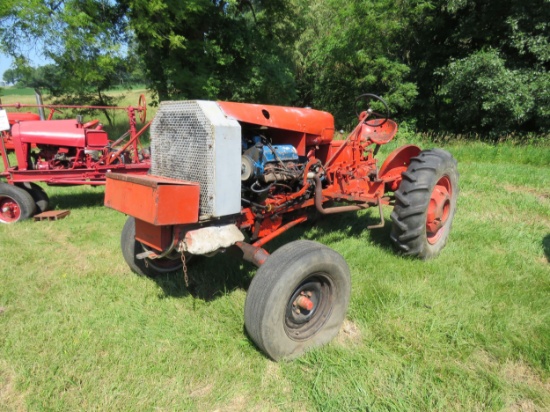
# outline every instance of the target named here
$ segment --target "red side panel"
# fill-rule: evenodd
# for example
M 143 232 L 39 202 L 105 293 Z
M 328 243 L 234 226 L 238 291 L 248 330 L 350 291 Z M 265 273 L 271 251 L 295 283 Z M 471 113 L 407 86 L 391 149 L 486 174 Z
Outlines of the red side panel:
M 329 143 L 332 139 L 334 132 L 334 118 L 330 113 L 311 109 L 275 106 L 267 105 L 226 102 L 217 102 L 225 114 L 241 122 L 273 128 L 305 133 L 311 135 L 318 136 L 315 144 Z
M 86 133 L 87 147 L 94 148 L 103 148 L 107 146 L 108 142 L 108 137 L 107 133 L 103 130 L 90 129 L 86 129 Z
M 169 247 L 172 240 L 172 226 L 156 226 L 138 219 L 135 219 L 135 236 L 137 240 L 146 245 L 161 251 Z
M 149 175 L 143 176 L 127 175 L 112 173 L 108 173 L 105 192 L 105 205 L 143 221 L 157 226 L 193 223 L 198 222 L 199 212 L 199 183 L 190 182 Z

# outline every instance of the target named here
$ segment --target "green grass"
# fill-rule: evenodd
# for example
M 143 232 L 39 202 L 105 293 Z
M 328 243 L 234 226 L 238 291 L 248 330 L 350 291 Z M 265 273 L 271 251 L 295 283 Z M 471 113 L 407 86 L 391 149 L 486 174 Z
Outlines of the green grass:
M 343 254 L 352 272 L 352 296 L 346 323 L 335 341 L 292 362 L 273 363 L 256 349 L 243 330 L 244 301 L 254 268 L 227 253 L 195 263 L 189 271 L 196 286 L 188 291 L 181 272 L 153 279 L 134 276 L 122 259 L 118 240 L 126 216 L 103 207 L 103 188 L 46 188 L 56 209 L 71 209 L 71 216 L 56 222 L 28 222 L 0 226 L 0 410 L 167 410 L 203 411 L 208 410 L 438 411 L 542 411 L 550 408 L 550 146 L 487 145 L 480 143 L 453 142 L 444 146 L 459 159 L 460 191 L 457 213 L 449 243 L 437 260 L 423 262 L 396 256 L 389 240 L 391 208 L 385 209 L 386 227 L 368 232 L 365 227 L 378 221 L 376 210 L 344 214 L 296 227 L 268 245 L 270 251 L 292 240 L 303 238 L 319 241 Z M 406 142 L 398 140 L 391 148 Z
M 35 92 L 33 88 L 24 88 L 10 87 L 1 88 L 0 97 L 9 96 L 33 96 L 34 98 Z

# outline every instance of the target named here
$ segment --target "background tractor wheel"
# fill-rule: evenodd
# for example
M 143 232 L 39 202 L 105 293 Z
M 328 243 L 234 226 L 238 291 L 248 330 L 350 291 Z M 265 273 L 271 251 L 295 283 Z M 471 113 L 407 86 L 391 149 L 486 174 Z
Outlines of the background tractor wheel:
M 326 246 L 310 241 L 300 240 L 289 243 L 274 252 L 258 270 L 250 285 L 245 304 L 245 327 L 250 337 L 261 350 L 274 360 L 294 358 L 311 348 L 328 343 L 336 336 L 345 318 L 349 302 L 351 285 L 349 268 L 341 255 Z
M 437 256 L 445 245 L 450 231 L 455 212 L 458 192 L 458 180 L 457 163 L 450 153 L 439 149 L 425 150 L 412 159 L 407 171 L 402 174 L 402 181 L 398 189 L 395 193 L 396 201 L 395 208 L 391 215 L 393 223 L 391 238 L 398 249 L 406 255 L 427 259 Z
M 31 182 L 21 183 L 16 185 L 25 190 L 30 194 L 34 201 L 36 205 L 36 212 L 41 213 L 49 209 L 49 198 L 48 196 L 41 186 Z
M 15 223 L 15 222 L 27 219 L 34 215 L 36 208 L 35 202 L 32 197 L 28 192 L 21 188 L 4 183 L 0 183 L 0 223 Z
M 126 262 L 133 271 L 137 274 L 150 277 L 154 277 L 181 269 L 183 265 L 180 255 L 176 255 L 174 259 L 169 258 L 151 259 L 137 259 L 136 255 L 145 251 L 145 246 L 135 239 L 135 219 L 132 217 L 128 217 L 122 231 L 121 238 L 121 247 L 123 256 Z

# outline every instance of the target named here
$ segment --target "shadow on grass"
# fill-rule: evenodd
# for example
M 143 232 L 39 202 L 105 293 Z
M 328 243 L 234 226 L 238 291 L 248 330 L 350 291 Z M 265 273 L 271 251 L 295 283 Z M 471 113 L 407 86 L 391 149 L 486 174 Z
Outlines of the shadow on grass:
M 308 220 L 303 224 L 285 233 L 269 243 L 267 249 L 271 252 L 291 241 L 300 239 L 304 239 L 326 243 L 325 237 L 332 243 L 336 243 L 351 238 L 362 238 L 373 243 L 377 246 L 385 250 L 393 250 L 390 237 L 391 227 L 391 221 L 386 220 L 383 227 L 370 230 L 366 228 L 371 225 L 376 225 L 380 223 L 380 218 L 377 210 L 372 209 L 362 212 L 350 212 L 332 215 L 323 216 L 315 220 Z
M 188 271 L 189 287 L 186 286 L 184 275 L 182 270 L 157 277 L 153 279 L 162 290 L 161 298 L 166 297 L 185 297 L 189 295 L 205 301 L 212 301 L 236 289 L 247 290 L 252 278 L 256 271 L 256 267 L 242 259 L 242 252 L 237 247 L 231 247 L 226 252 L 218 254 L 211 258 L 203 257 L 194 258 L 188 265 Z M 285 244 L 300 239 L 305 239 L 322 242 L 324 237 L 329 237 L 331 243 L 338 242 L 346 239 L 364 237 L 367 226 L 379 223 L 378 213 L 373 211 L 359 213 L 353 212 L 328 216 L 314 221 L 308 221 L 284 233 L 265 246 L 266 250 L 271 253 Z M 391 222 L 386 221 L 384 227 L 368 231 L 367 239 L 382 249 L 393 250 L 390 238 Z
M 50 209 L 76 209 L 103 206 L 104 202 L 104 190 L 99 190 L 96 192 L 80 192 L 56 194 L 50 196 Z
M 543 238 L 542 243 L 544 253 L 548 262 L 550 263 L 550 233 Z
M 242 253 L 238 248 L 234 247 L 212 257 L 195 257 L 187 264 L 187 270 L 189 286 L 186 285 L 183 270 L 152 278 L 162 290 L 161 298 L 168 297 L 185 297 L 189 295 L 205 301 L 211 301 L 223 296 L 237 289 L 248 289 L 252 276 L 256 270 L 254 266 L 242 260 Z

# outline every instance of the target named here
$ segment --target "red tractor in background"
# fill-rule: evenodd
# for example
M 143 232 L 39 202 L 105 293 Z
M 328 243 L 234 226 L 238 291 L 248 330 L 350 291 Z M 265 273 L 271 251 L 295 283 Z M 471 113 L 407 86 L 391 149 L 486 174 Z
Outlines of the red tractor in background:
M 34 105 L 14 104 L 2 105 L 2 108 L 37 108 L 41 114 L 25 112 L 6 112 L 8 124 L 4 126 L 0 140 L 0 154 L 5 167 L 0 174 L 6 181 L 0 183 L 0 223 L 11 223 L 26 219 L 37 213 L 45 212 L 49 206 L 49 198 L 38 182 L 43 182 L 50 186 L 87 185 L 105 185 L 105 173 L 112 171 L 123 173 L 146 174 L 150 167 L 149 152 L 141 147 L 140 138 L 151 124 L 146 122 L 146 107 L 145 96 L 141 95 L 137 107 L 46 105 L 40 104 Z M 126 110 L 129 122 L 129 130 L 116 141 L 111 140 L 98 119 L 84 122 L 80 115 L 74 119 L 52 120 L 54 113 L 62 109 L 93 109 Z M 138 131 L 136 113 L 143 125 Z M 50 109 L 46 120 L 43 108 Z
M 395 149 L 380 166 L 376 157 L 380 147 L 393 139 L 397 131 L 397 124 L 390 119 L 387 103 L 375 95 L 364 94 L 355 101 L 366 108 L 358 112 L 358 124 L 345 140 L 334 140 L 334 121 L 331 114 L 311 109 L 210 101 L 163 102 L 151 126 L 152 155 L 150 176 L 134 176 L 108 173 L 105 197 L 106 205 L 129 215 L 121 235 L 122 254 L 131 269 L 139 274 L 153 276 L 182 269 L 187 282 L 187 263 L 197 256 L 210 256 L 229 247 L 240 248 L 244 259 L 260 267 L 249 287 L 245 305 L 245 327 L 250 337 L 261 350 L 274 360 L 296 357 L 310 348 L 329 342 L 338 332 L 345 317 L 350 297 L 350 270 L 341 255 L 320 243 L 303 240 L 292 241 L 270 255 L 262 246 L 290 228 L 308 220 L 313 212 L 320 216 L 378 207 L 381 222 L 368 228 L 384 227 L 383 205 L 393 206 L 391 238 L 400 252 L 423 259 L 437 256 L 446 243 L 455 211 L 458 191 L 457 161 L 447 152 L 439 149 L 423 150 L 412 144 Z

